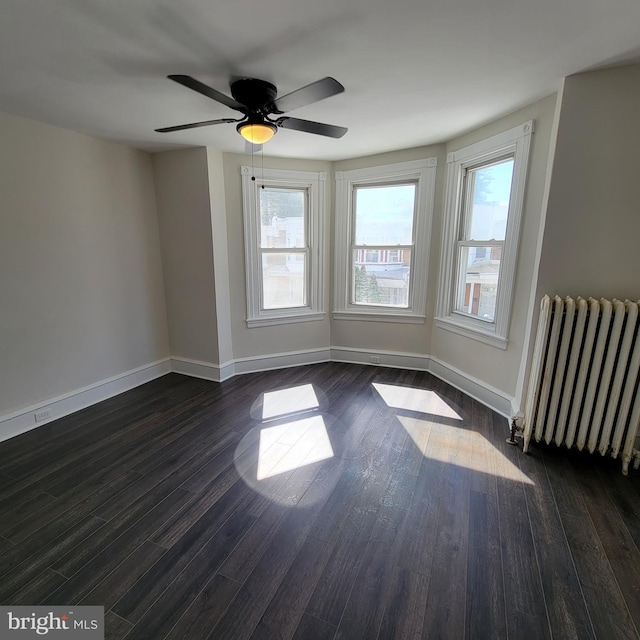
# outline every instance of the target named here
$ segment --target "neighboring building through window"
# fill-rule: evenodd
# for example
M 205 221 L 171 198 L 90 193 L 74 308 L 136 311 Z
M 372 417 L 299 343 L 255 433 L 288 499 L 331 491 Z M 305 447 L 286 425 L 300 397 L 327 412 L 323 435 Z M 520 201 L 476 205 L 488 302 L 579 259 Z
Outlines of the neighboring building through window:
M 387 319 L 392 315 L 396 321 L 422 322 L 424 318 L 429 239 L 435 184 L 436 158 L 336 173 L 336 271 L 334 317 L 340 319 Z
M 449 154 L 446 192 L 444 233 L 437 315 L 436 320 L 439 326 L 506 348 L 518 242 L 531 135 L 534 122 L 527 122 L 520 126 L 471 146 Z
M 263 169 L 260 181 L 253 179 L 249 167 L 242 167 L 242 176 L 247 282 L 248 327 L 320 319 L 324 316 L 322 301 L 322 254 L 325 174 L 320 173 Z

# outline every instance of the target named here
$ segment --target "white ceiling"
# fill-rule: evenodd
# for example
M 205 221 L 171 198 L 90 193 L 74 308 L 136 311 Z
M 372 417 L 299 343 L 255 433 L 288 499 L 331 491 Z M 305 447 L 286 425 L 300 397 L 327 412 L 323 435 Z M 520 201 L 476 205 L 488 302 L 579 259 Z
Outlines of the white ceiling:
M 238 113 L 166 79 L 167 74 L 189 74 L 227 94 L 230 76 L 258 77 L 276 83 L 281 95 L 325 76 L 333 76 L 345 86 L 346 92 L 287 115 L 349 127 L 346 137 L 336 140 L 282 129 L 264 148 L 269 155 L 333 160 L 441 142 L 556 91 L 564 76 L 598 66 L 640 61 L 640 2 L 636 0 L 76 0 L 2 0 L 0 7 L 0 110 L 154 151 L 182 146 L 211 145 L 226 151 L 243 152 L 244 143 L 231 124 L 169 134 L 154 133 L 154 128 L 216 118 L 235 117 Z

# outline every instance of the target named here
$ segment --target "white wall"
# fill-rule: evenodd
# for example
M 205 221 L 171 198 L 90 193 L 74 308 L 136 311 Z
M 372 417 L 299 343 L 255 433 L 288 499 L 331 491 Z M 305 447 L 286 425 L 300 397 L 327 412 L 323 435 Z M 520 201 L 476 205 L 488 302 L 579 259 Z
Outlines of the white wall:
M 172 356 L 217 364 L 219 360 L 211 220 L 211 206 L 209 188 L 209 178 L 206 148 L 195 148 L 153 154 L 158 217 L 160 232 L 171 351 Z
M 640 299 L 640 201 L 638 196 L 640 135 L 640 64 L 571 76 L 565 80 L 558 135 L 551 182 L 537 289 L 539 298 L 546 294 L 550 295 Z
M 169 349 L 151 159 L 149 154 L 15 116 L 0 113 L 0 347 L 0 416 L 118 375 L 167 357 Z

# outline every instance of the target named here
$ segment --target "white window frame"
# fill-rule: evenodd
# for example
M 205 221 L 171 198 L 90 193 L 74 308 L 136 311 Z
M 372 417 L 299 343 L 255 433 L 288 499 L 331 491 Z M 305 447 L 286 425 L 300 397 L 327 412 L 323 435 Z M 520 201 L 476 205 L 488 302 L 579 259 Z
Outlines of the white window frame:
M 431 225 L 434 205 L 437 157 L 361 169 L 336 172 L 335 270 L 333 319 L 342 320 L 361 320 L 390 322 L 424 323 L 425 317 Z M 360 305 L 351 302 L 351 285 L 353 281 L 351 263 L 351 257 L 354 247 L 355 217 L 353 192 L 356 187 L 365 186 L 386 185 L 406 182 L 416 182 L 414 232 L 411 262 L 409 293 L 409 304 L 407 308 L 379 305 Z
M 513 298 L 520 231 L 530 150 L 531 135 L 534 131 L 534 121 L 531 120 L 509 130 L 477 143 L 448 154 L 447 159 L 448 166 L 445 197 L 443 237 L 438 297 L 435 322 L 439 327 L 506 350 L 508 344 L 508 334 Z M 512 183 L 507 224 L 501 259 L 497 290 L 495 319 L 491 322 L 455 310 L 456 281 L 459 275 L 458 256 L 458 246 L 465 213 L 463 198 L 465 170 L 506 157 L 511 155 L 514 159 Z
M 253 180 L 254 172 L 250 167 L 242 166 L 241 170 L 242 182 L 246 281 L 247 315 L 246 323 L 249 328 L 263 326 L 323 320 L 325 316 L 323 294 L 324 252 L 324 236 L 326 173 L 265 168 L 260 171 L 260 179 Z M 279 187 L 306 190 L 308 207 L 306 224 L 307 244 L 306 305 L 286 308 L 265 309 L 263 303 L 261 235 L 261 225 L 259 205 L 259 191 L 263 185 L 267 187 Z

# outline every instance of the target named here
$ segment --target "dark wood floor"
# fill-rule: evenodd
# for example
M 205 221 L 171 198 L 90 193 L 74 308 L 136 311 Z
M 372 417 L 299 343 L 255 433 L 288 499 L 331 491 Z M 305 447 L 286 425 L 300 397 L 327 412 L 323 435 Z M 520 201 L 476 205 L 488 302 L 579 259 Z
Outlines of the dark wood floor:
M 530 456 L 506 444 L 507 420 L 425 373 L 332 363 L 244 376 L 218 384 L 172 374 L 100 404 L 0 444 L 0 601 L 4 604 L 104 604 L 108 639 L 223 639 L 367 640 L 401 638 L 456 639 L 639 639 L 640 620 L 640 483 L 637 476 L 622 477 L 618 463 L 534 446 Z

